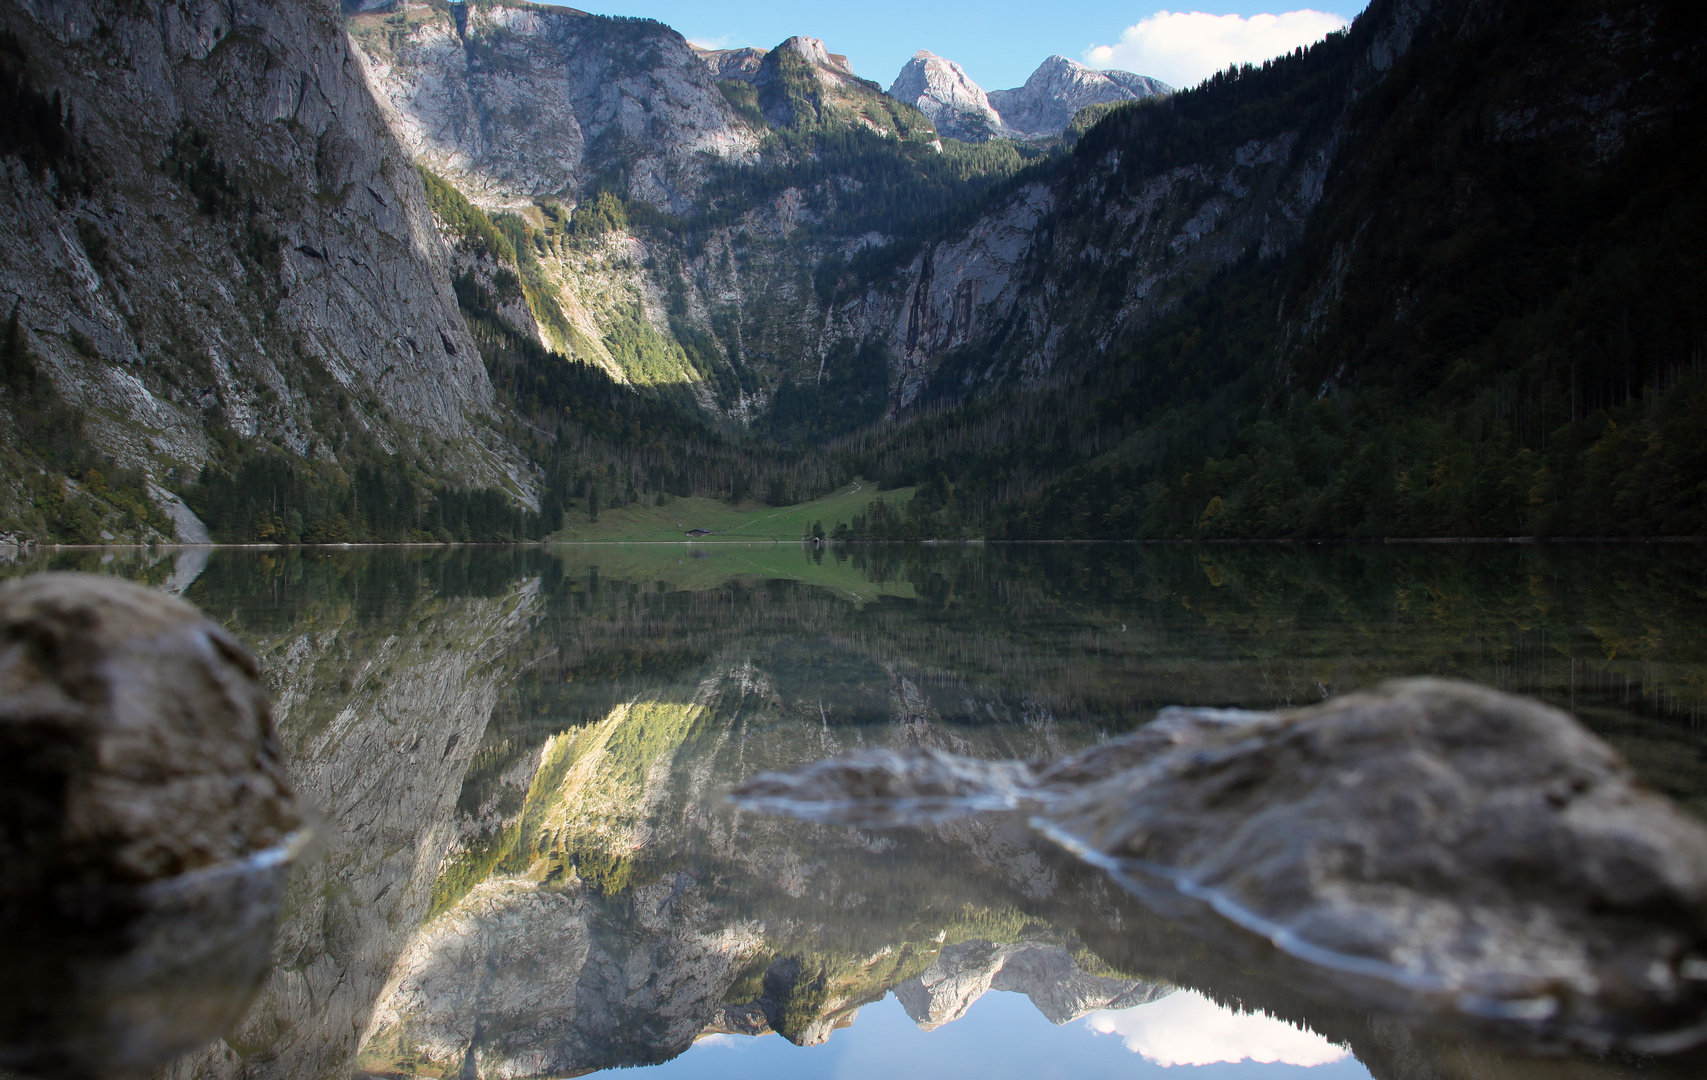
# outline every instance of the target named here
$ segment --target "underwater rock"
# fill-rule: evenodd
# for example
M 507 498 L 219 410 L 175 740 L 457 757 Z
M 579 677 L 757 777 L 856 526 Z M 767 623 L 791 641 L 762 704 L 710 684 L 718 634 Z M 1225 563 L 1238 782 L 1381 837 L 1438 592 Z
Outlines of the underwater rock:
M 270 937 L 291 858 L 300 842 L 299 821 L 282 768 L 270 708 L 254 659 L 241 644 L 187 603 L 141 586 L 90 574 L 42 574 L 0 587 L 0 866 L 0 939 L 7 941 L 6 978 L 0 981 L 0 1065 L 44 1076 L 122 1076 L 142 1072 L 217 1035 L 237 1019 L 269 961 Z
M 1539 1049 L 1570 1045 L 1667 1053 L 1707 1041 L 1707 828 L 1637 782 L 1616 751 L 1556 708 L 1467 683 L 1418 678 L 1284 714 L 1171 708 L 1134 733 L 1044 767 L 978 762 L 939 753 L 888 758 L 869 752 L 747 782 L 732 797 L 746 807 L 860 825 L 941 822 L 958 813 L 1023 810 L 1041 833 L 1105 871 L 1156 910 L 1257 963 L 1271 963 L 1312 990 L 1351 1004 L 1440 1020 Z

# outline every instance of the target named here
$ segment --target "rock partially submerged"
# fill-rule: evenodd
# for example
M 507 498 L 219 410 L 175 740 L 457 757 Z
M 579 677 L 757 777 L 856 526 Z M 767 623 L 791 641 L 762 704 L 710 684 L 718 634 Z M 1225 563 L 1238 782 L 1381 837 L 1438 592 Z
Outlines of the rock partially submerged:
M 1256 960 L 1275 964 L 1349 1003 L 1441 1018 L 1539 1048 L 1567 1045 L 1666 1053 L 1707 1041 L 1707 828 L 1640 785 L 1615 751 L 1556 708 L 1458 681 L 1406 680 L 1287 714 L 1171 709 L 1132 734 L 1046 766 L 976 762 L 940 753 L 868 752 L 750 781 L 734 793 L 737 804 L 819 820 L 864 825 L 939 822 L 960 813 L 1025 810 L 1041 833 L 1108 873 L 1155 909 Z
M 241 644 L 186 603 L 147 588 L 100 576 L 46 573 L 0 587 L 0 866 L 0 938 L 7 942 L 8 977 L 0 985 L 0 1065 L 51 1076 L 112 1076 L 140 1072 L 215 1036 L 237 1018 L 269 961 L 269 940 L 287 870 L 301 833 L 255 660 Z

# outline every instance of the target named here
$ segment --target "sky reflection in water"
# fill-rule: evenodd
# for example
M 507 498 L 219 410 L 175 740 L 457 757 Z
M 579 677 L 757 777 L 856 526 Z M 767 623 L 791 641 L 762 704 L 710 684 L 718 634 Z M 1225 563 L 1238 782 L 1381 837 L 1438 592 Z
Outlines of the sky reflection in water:
M 862 1080 L 866 1078 L 956 1080 L 1025 1077 L 1037 1080 L 1092 1080 L 1165 1075 L 1180 1080 L 1273 1080 L 1306 1076 L 1313 1080 L 1362 1080 L 1371 1074 L 1346 1050 L 1318 1035 L 1260 1014 L 1238 1014 L 1184 989 L 1162 1000 L 1124 1010 L 1098 1012 L 1059 1027 L 1050 1024 L 1020 993 L 988 992 L 961 1018 L 927 1033 L 915 1025 L 892 995 L 861 1010 L 855 1024 L 837 1031 L 823 1046 L 800 1048 L 775 1037 L 710 1036 L 673 1061 L 639 1071 L 647 1077 L 705 1080 L 764 1080 L 771 1077 L 807 1080 Z

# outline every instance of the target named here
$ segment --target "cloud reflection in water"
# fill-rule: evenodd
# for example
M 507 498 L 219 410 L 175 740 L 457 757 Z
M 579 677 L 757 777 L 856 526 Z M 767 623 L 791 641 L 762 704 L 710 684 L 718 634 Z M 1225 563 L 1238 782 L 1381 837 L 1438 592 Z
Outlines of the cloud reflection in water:
M 1246 1061 L 1310 1067 L 1335 1063 L 1349 1057 L 1350 1051 L 1309 1030 L 1261 1013 L 1240 1013 L 1224 1007 L 1195 992 L 1182 990 L 1155 1002 L 1123 1010 L 1094 1012 L 1084 1019 L 1094 1033 L 1119 1035 L 1129 1050 L 1160 1066 L 1187 1065 L 1195 1066 Z

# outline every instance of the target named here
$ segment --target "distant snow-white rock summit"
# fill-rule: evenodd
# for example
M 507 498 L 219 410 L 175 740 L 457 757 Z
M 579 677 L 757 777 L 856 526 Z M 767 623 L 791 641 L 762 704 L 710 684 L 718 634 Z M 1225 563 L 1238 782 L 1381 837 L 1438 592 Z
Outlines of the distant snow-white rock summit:
M 1041 139 L 1061 135 L 1079 110 L 1098 105 L 1170 94 L 1173 88 L 1153 78 L 1128 72 L 1097 70 L 1058 54 L 1048 57 L 1021 87 L 985 93 L 958 64 L 922 49 L 904 66 L 889 89 L 890 95 L 919 109 L 934 121 L 943 135 L 973 142 L 991 138 Z
M 995 136 L 1014 137 L 985 93 L 958 64 L 925 50 L 919 50 L 901 70 L 889 89 L 890 96 L 916 107 L 933 121 L 940 135 L 975 142 Z

